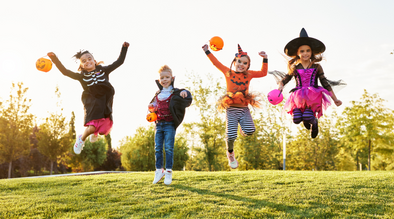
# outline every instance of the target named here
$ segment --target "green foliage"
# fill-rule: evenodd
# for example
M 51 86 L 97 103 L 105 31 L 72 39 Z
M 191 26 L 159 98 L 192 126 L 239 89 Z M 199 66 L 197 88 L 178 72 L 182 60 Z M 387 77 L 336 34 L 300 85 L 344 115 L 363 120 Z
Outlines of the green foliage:
M 122 153 L 121 158 L 122 165 L 126 170 L 135 171 L 147 171 L 156 169 L 155 164 L 155 125 L 151 124 L 148 128 L 143 127 L 139 127 L 133 137 L 127 137 L 122 141 L 120 149 L 121 153 Z M 174 155 L 173 170 L 181 170 L 186 166 L 186 162 L 189 158 L 188 151 L 189 149 L 186 138 L 183 133 L 175 135 L 174 150 Z M 163 149 L 164 159 L 165 163 L 165 152 Z
M 297 135 L 287 146 L 287 161 L 286 168 L 292 170 L 335 170 L 336 168 L 335 163 L 338 152 L 337 145 L 338 145 L 337 134 L 335 130 L 334 122 L 337 114 L 334 112 L 329 116 L 324 116 L 319 119 L 319 134 L 314 140 L 310 136 L 310 130 L 305 129 L 302 123 L 299 126 Z
M 192 161 L 187 165 L 187 169 L 192 170 L 202 170 L 217 171 L 227 168 L 225 149 L 226 148 L 225 137 L 225 123 L 224 114 L 217 111 L 215 104 L 217 98 L 226 92 L 223 86 L 218 81 L 213 79 L 211 75 L 208 75 L 208 79 L 203 81 L 198 74 L 191 74 L 189 77 L 189 83 L 193 85 L 188 89 L 194 95 L 193 104 L 190 108 L 198 111 L 199 117 L 196 122 L 182 124 L 189 138 L 192 142 Z
M 173 170 L 183 170 L 189 157 L 188 153 L 189 149 L 187 139 L 185 135 L 184 137 L 184 133 L 180 134 L 177 134 L 174 145 L 174 155 Z
M 155 170 L 155 144 L 154 137 L 155 131 L 155 127 L 156 126 L 152 125 L 147 128 L 143 127 L 139 127 L 136 131 L 136 134 L 132 137 L 126 137 L 122 142 L 120 148 L 121 153 L 122 153 L 121 157 L 121 161 L 123 166 L 126 170 L 133 171 L 144 171 Z
M 30 105 L 31 100 L 26 98 L 26 93 L 28 89 L 23 87 L 23 83 L 19 82 L 15 86 L 14 82 L 12 85 L 9 99 L 5 101 L 5 105 L 0 110 L 0 163 L 5 162 L 9 162 L 9 169 L 8 178 L 11 178 L 12 161 L 14 161 L 24 155 L 28 155 L 30 151 L 30 147 L 29 136 L 32 130 L 34 116 L 29 113 Z
M 359 156 L 362 156 L 368 159 L 368 169 L 370 169 L 371 163 L 371 156 L 377 163 L 373 165 L 378 169 L 382 169 L 394 162 L 392 161 L 386 164 L 378 164 L 384 160 L 384 157 L 390 157 L 394 151 L 393 137 L 394 125 L 394 111 L 385 108 L 383 104 L 384 100 L 380 98 L 377 94 L 370 95 L 365 89 L 360 101 L 352 101 L 352 107 L 346 107 L 342 115 L 338 121 L 338 125 L 339 131 L 342 136 L 341 141 L 346 149 L 349 151 L 354 151 L 353 155 L 357 160 Z M 365 157 L 366 153 L 368 157 Z
M 82 152 L 78 155 L 76 155 L 72 153 L 69 154 L 71 160 L 70 161 L 71 166 L 73 167 L 75 171 L 81 171 L 85 172 L 88 171 L 92 171 L 96 168 L 97 168 L 104 163 L 106 159 L 107 145 L 107 144 L 104 138 L 100 136 L 96 142 L 92 143 L 90 142 L 89 138 L 86 139 L 84 145 Z
M 107 174 L 84 176 L 56 177 L 25 179 L 0 180 L 0 195 L 1 199 L 0 212 L 0 218 L 159 218 L 394 218 L 394 210 L 392 200 L 394 196 L 394 173 L 390 171 L 359 172 L 317 171 L 265 171 L 200 172 L 190 171 L 174 171 L 172 184 L 168 186 L 164 185 L 162 181 L 157 184 L 152 184 L 155 172 Z
M 283 164 L 282 160 L 283 154 L 283 133 L 289 132 L 289 128 L 285 124 L 285 120 L 281 115 L 284 101 L 278 105 L 271 105 L 265 97 L 261 101 L 262 107 L 261 112 L 257 115 L 252 114 L 256 129 L 255 133 L 251 136 L 246 137 L 239 135 L 236 145 L 235 151 L 239 151 L 239 158 L 238 160 L 240 164 L 239 168 L 242 170 L 275 169 L 283 169 Z
M 62 108 L 57 112 L 52 112 L 46 119 L 45 123 L 41 124 L 38 132 L 36 135 L 38 142 L 38 149 L 40 152 L 51 160 L 51 165 L 50 174 L 52 174 L 53 168 L 53 163 L 57 161 L 57 158 L 65 154 L 69 150 L 72 143 L 73 137 L 73 133 L 70 131 L 72 130 L 69 124 L 67 124 L 66 119 L 62 114 Z M 61 94 L 57 86 L 55 92 L 57 98 L 60 99 Z M 56 107 L 60 107 L 60 103 L 58 102 Z

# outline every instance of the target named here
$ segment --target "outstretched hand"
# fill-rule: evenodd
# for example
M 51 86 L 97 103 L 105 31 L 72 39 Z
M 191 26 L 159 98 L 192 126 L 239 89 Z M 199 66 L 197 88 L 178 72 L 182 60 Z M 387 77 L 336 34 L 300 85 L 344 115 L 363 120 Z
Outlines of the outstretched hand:
M 259 52 L 259 55 L 262 57 L 267 59 L 268 57 L 268 56 L 264 51 L 260 51 L 262 52 Z
M 52 57 L 57 56 L 52 52 L 50 52 L 46 54 L 50 57 Z
M 123 47 L 129 47 L 129 43 L 128 42 L 124 42 L 123 45 Z
M 204 51 L 204 52 L 208 51 L 208 45 L 206 44 L 202 46 L 202 48 Z
M 186 91 L 182 91 L 180 94 L 181 97 L 186 98 L 187 96 L 187 92 Z
M 338 100 L 336 100 L 333 102 L 337 105 L 335 106 L 339 106 L 342 105 L 342 101 L 337 99 Z

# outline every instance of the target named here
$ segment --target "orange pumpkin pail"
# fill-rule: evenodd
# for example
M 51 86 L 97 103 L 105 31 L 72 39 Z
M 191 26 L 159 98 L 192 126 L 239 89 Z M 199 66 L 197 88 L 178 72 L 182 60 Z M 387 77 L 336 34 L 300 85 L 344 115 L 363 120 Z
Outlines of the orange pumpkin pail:
M 41 58 L 36 61 L 36 66 L 37 70 L 41 71 L 46 72 L 50 71 L 52 67 L 52 63 L 51 60 L 45 58 Z
M 219 36 L 215 36 L 211 38 L 209 42 L 210 46 L 210 48 L 214 51 L 218 51 L 222 49 L 224 45 L 224 41 Z
M 150 113 L 146 115 L 148 116 L 146 118 L 148 122 L 153 122 L 157 120 L 157 116 L 156 113 L 152 112 L 154 113 Z

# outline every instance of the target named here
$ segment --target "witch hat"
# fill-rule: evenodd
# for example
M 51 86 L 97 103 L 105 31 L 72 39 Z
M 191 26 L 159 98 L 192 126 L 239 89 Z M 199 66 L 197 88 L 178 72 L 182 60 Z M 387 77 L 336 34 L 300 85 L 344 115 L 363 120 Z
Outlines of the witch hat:
M 238 45 L 238 53 L 235 54 L 236 57 L 241 58 L 239 57 L 243 56 L 247 55 L 247 52 L 243 52 L 239 44 Z
M 297 54 L 298 48 L 303 45 L 307 45 L 310 46 L 312 50 L 315 55 L 322 53 L 325 51 L 325 46 L 321 41 L 314 38 L 308 37 L 308 35 L 305 29 L 303 27 L 301 31 L 299 37 L 292 40 L 285 46 L 284 51 L 286 55 L 291 56 L 296 56 Z

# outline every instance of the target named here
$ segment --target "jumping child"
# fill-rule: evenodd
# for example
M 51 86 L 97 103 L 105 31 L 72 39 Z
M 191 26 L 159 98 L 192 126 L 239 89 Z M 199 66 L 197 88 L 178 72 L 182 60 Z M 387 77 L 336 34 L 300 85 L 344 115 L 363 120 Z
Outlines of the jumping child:
M 326 110 L 331 104 L 329 97 L 331 97 L 336 105 L 340 106 L 342 103 L 336 96 L 331 87 L 333 85 L 345 85 L 341 81 L 335 82 L 327 80 L 321 66 L 318 62 L 322 61 L 322 54 L 325 50 L 325 45 L 320 41 L 314 38 L 309 37 L 306 31 L 303 27 L 299 37 L 292 40 L 285 46 L 284 51 L 289 58 L 288 65 L 288 74 L 280 76 L 282 80 L 278 81 L 279 87 L 278 89 L 282 91 L 285 85 L 294 77 L 296 81 L 296 87 L 291 90 L 291 94 L 284 105 L 284 111 L 292 115 L 294 124 L 302 122 L 307 129 L 311 129 L 311 137 L 314 138 L 318 135 L 318 120 L 323 114 L 323 110 Z M 318 86 L 318 78 L 322 85 L 323 87 Z M 278 73 L 277 71 L 272 74 Z
M 174 160 L 173 156 L 176 130 L 178 126 L 182 123 L 185 113 L 185 108 L 190 106 L 192 102 L 192 95 L 188 90 L 182 89 L 174 88 L 174 77 L 172 74 L 172 70 L 166 64 L 159 69 L 159 80 L 156 80 L 156 83 L 159 88 L 155 95 L 148 106 L 149 111 L 154 112 L 157 114 L 155 133 L 155 153 L 156 165 L 155 177 L 152 184 L 158 183 L 165 174 L 164 184 L 170 185 L 172 181 L 172 169 Z M 166 160 L 165 165 L 166 170 L 163 169 L 163 145 L 164 143 L 165 157 Z
M 80 154 L 83 148 L 87 136 L 91 135 L 90 140 L 92 142 L 96 142 L 98 134 L 103 135 L 107 135 L 110 131 L 113 125 L 112 112 L 113 99 L 115 91 L 109 80 L 109 74 L 121 65 L 122 65 L 125 59 L 129 43 L 124 42 L 121 51 L 120 55 L 116 61 L 110 65 L 106 66 L 99 65 L 89 51 L 81 51 L 74 55 L 75 58 L 80 60 L 79 72 L 74 72 L 65 68 L 53 52 L 49 52 L 48 55 L 62 74 L 80 82 L 82 86 L 83 90 L 81 99 L 84 106 L 84 126 L 87 127 L 83 133 L 83 134 L 77 136 L 77 139 L 74 146 L 74 151 L 76 154 Z
M 209 50 L 206 43 L 202 48 L 210 60 L 225 76 L 227 88 L 227 94 L 220 99 L 219 109 L 226 109 L 226 142 L 227 150 L 226 152 L 230 167 L 234 169 L 238 167 L 238 162 L 235 157 L 234 150 L 234 142 L 237 138 L 238 124 L 240 124 L 241 128 L 240 133 L 245 136 L 252 135 L 255 131 L 255 127 L 248 105 L 259 107 L 259 102 L 256 95 L 249 92 L 249 87 L 251 79 L 267 76 L 268 64 L 267 54 L 263 51 L 259 52 L 259 54 L 263 59 L 262 67 L 260 71 L 255 71 L 249 70 L 251 60 L 247 53 L 242 51 L 241 47 L 238 44 L 238 53 L 235 54 L 235 58 L 233 59 L 229 68 L 220 63 L 216 58 Z M 231 69 L 234 64 L 235 71 Z

